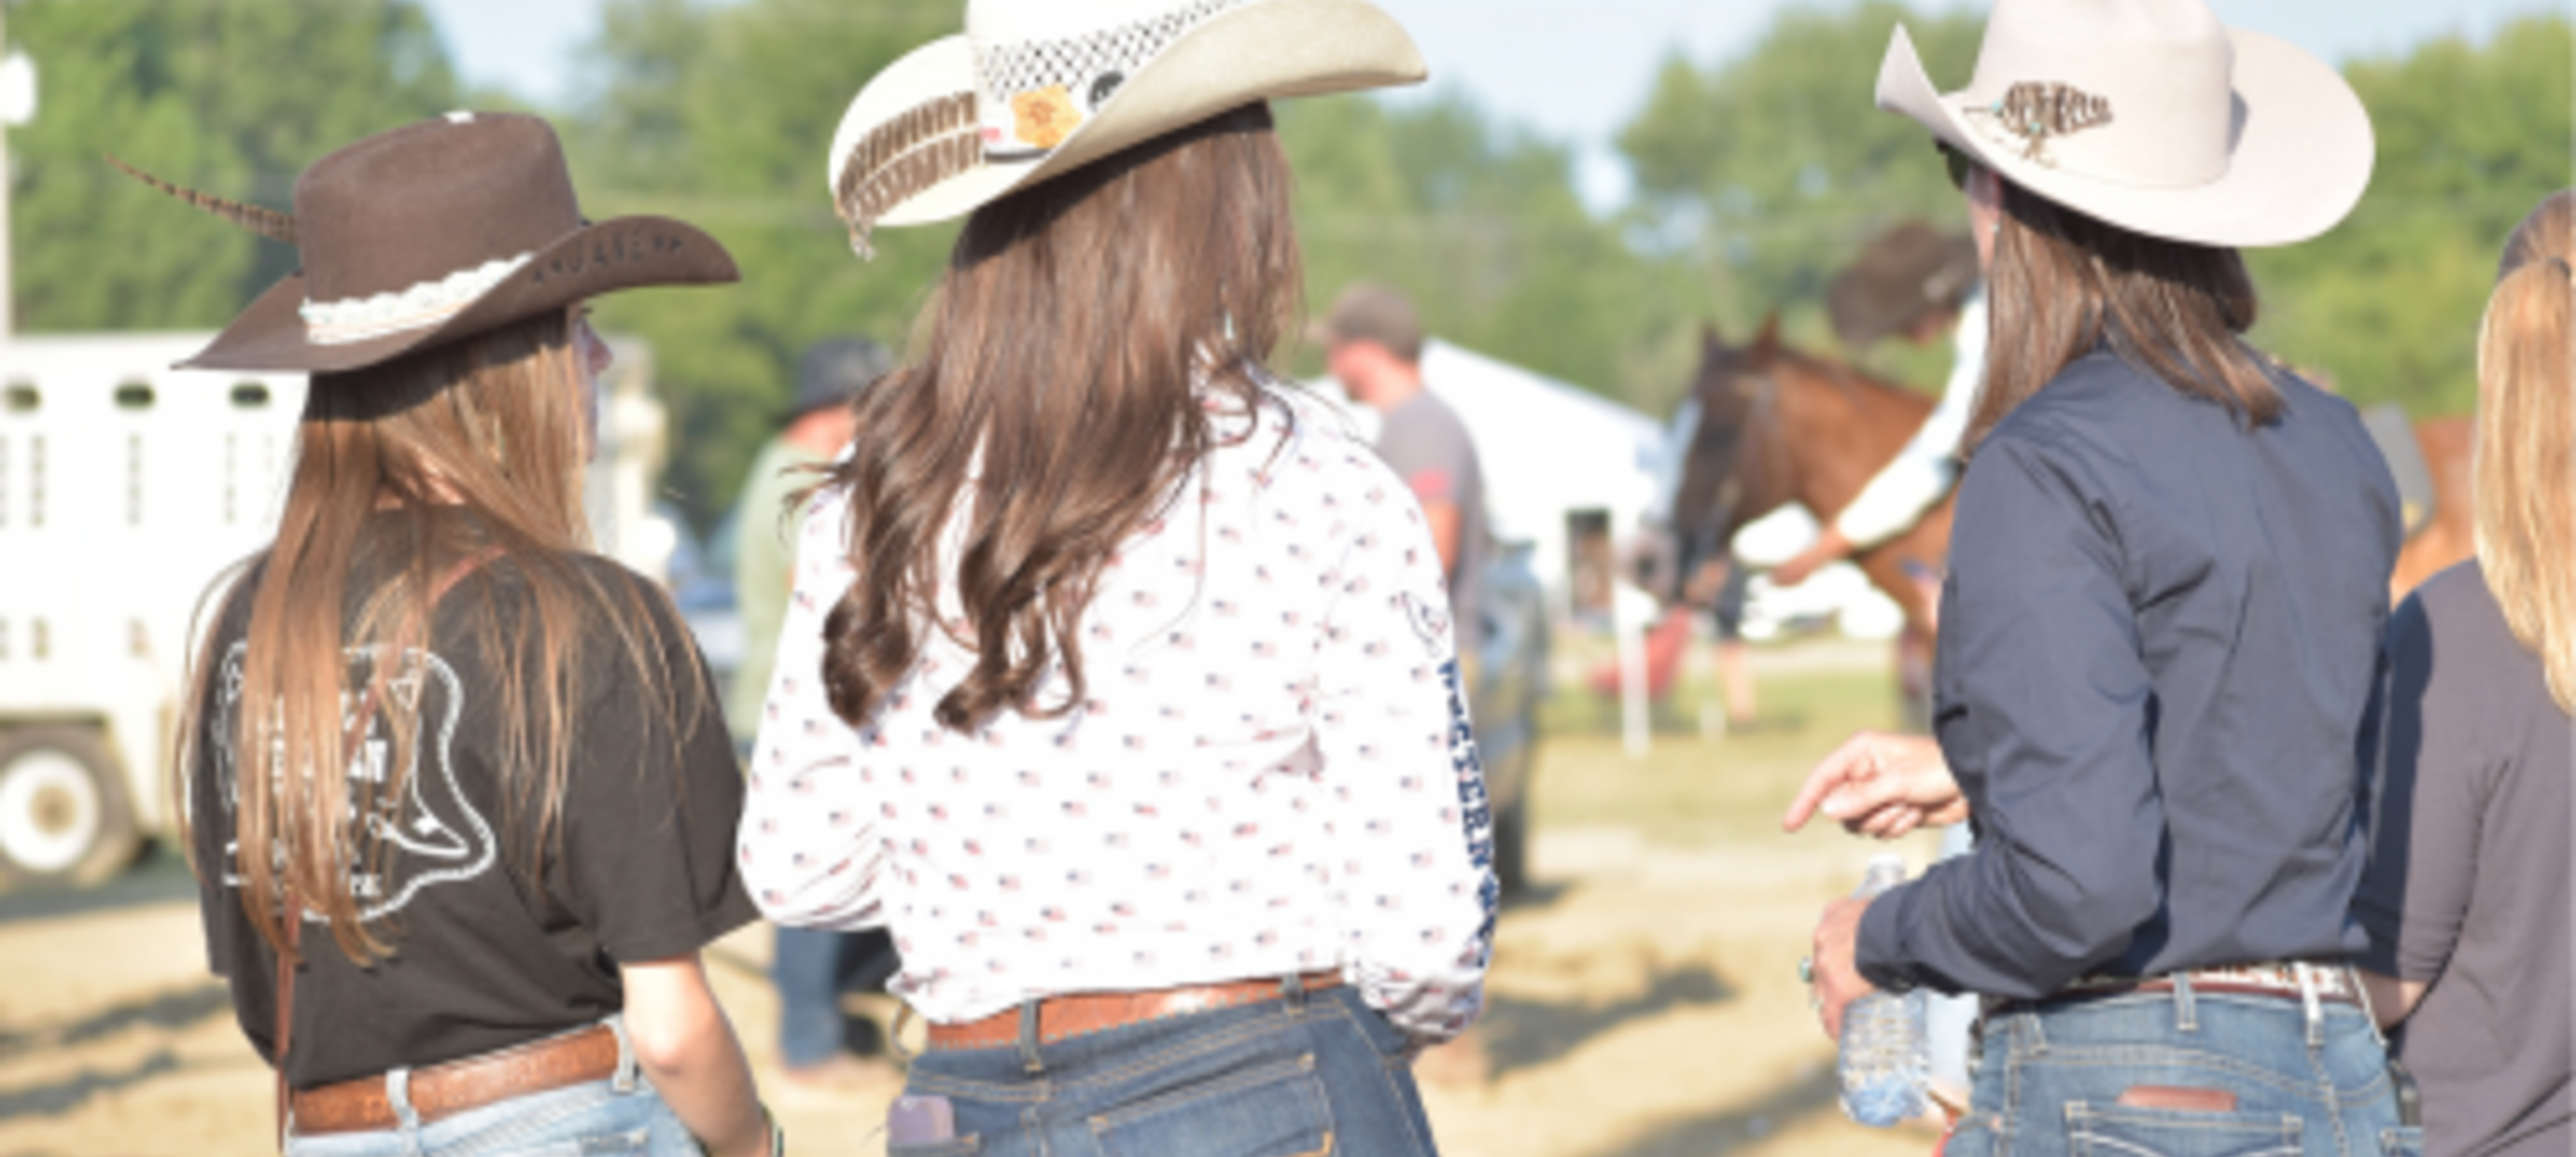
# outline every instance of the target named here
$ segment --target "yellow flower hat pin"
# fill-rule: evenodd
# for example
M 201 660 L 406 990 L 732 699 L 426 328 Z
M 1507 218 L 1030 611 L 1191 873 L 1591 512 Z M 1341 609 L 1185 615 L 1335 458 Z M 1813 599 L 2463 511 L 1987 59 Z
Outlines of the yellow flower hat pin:
M 1067 89 L 1060 84 L 1012 96 L 1011 104 L 1015 117 L 1015 135 L 1026 144 L 1039 149 L 1054 150 L 1081 122 L 1084 116 L 1075 106 Z

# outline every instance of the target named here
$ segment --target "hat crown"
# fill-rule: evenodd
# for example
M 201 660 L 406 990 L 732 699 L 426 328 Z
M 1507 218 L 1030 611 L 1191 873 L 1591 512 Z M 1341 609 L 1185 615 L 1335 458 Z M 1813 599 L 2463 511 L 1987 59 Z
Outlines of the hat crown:
M 1969 120 L 1994 143 L 2011 145 L 2062 170 L 2113 183 L 2149 187 L 2189 187 L 2215 181 L 2227 173 L 2243 114 L 2233 89 L 2234 49 L 2229 32 L 2204 0 L 1997 0 L 1986 27 L 1974 79 L 1962 96 L 1970 103 Z M 2034 105 L 2085 111 L 2071 122 Z
M 308 301 L 331 303 L 397 293 L 536 252 L 583 226 L 560 141 L 544 120 L 518 114 L 459 114 L 378 134 L 337 150 L 311 165 L 296 183 L 295 204 Z

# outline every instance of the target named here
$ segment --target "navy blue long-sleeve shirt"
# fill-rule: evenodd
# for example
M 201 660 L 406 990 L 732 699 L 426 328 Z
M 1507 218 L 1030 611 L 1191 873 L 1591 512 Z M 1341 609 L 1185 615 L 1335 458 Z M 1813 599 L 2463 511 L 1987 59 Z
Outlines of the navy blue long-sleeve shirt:
M 2283 416 L 2252 431 L 2219 404 L 2191 398 L 2104 350 L 2079 360 L 2008 416 L 1978 448 L 1957 501 L 1936 668 L 1935 733 L 1975 817 L 1979 847 L 1873 902 L 1860 927 L 1858 967 L 1874 984 L 2035 999 L 2086 973 L 2140 976 L 2227 963 L 2349 958 L 2367 943 L 2347 911 L 2365 856 L 2355 817 L 2355 741 L 2369 698 L 2399 532 L 2398 501 L 2386 467 L 2350 406 L 2282 373 Z

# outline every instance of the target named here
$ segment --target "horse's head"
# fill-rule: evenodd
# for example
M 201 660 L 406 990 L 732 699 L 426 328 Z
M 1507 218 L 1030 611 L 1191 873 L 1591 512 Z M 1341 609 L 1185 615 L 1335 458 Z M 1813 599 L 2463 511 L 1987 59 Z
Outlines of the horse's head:
M 1681 432 L 1685 460 L 1671 510 L 1672 530 L 1678 539 L 1685 574 L 1699 561 L 1723 552 L 1737 530 L 1789 500 L 1787 461 L 1774 428 L 1778 386 L 1771 372 L 1783 354 L 1776 314 L 1768 318 L 1752 342 L 1742 347 L 1728 347 L 1712 324 L 1702 327 L 1700 364 L 1684 406 L 1692 418 Z

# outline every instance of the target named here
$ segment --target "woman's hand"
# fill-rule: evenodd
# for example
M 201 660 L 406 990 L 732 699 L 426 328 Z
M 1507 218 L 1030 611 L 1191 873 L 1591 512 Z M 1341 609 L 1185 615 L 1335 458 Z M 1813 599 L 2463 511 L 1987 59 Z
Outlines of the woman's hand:
M 1839 1042 L 1844 1011 L 1853 1000 L 1877 990 L 1857 972 L 1855 956 L 1858 928 L 1870 900 L 1845 898 L 1829 903 L 1814 933 L 1811 952 L 1812 988 L 1824 1030 L 1829 1037 Z
M 1837 529 L 1827 526 L 1816 540 L 1796 555 L 1767 573 L 1772 584 L 1776 588 L 1794 587 L 1802 583 L 1818 569 L 1847 557 L 1851 552 L 1853 544 Z
M 1936 742 L 1927 737 L 1863 731 L 1844 743 L 1814 767 L 1783 818 L 1784 831 L 1798 831 L 1818 812 L 1841 822 L 1850 833 L 1892 840 L 1925 824 L 1944 826 L 1966 820 L 1970 810 Z

